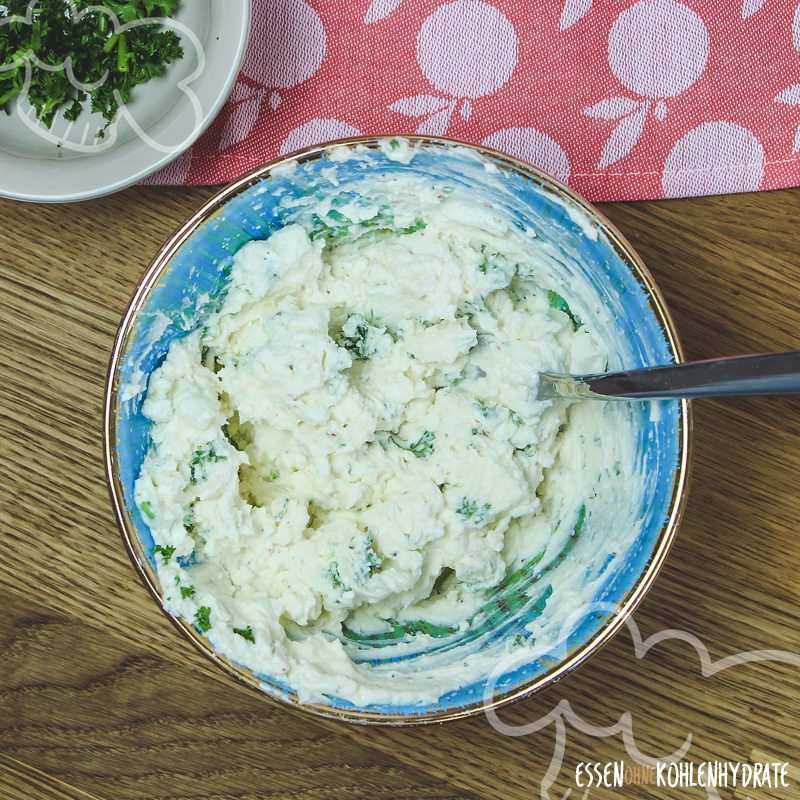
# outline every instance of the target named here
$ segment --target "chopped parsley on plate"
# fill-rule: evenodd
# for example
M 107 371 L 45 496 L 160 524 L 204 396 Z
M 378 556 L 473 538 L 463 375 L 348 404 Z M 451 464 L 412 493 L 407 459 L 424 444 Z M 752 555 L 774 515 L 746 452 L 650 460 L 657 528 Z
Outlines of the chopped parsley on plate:
M 0 108 L 10 113 L 10 102 L 25 91 L 38 119 L 50 128 L 59 110 L 68 122 L 77 120 L 89 99 L 91 111 L 101 114 L 107 124 L 95 134 L 101 138 L 122 104 L 129 102 L 133 88 L 163 74 L 170 63 L 183 57 L 183 49 L 176 31 L 164 29 L 159 20 L 173 15 L 181 0 L 57 0 L 4 0 L 0 4 Z

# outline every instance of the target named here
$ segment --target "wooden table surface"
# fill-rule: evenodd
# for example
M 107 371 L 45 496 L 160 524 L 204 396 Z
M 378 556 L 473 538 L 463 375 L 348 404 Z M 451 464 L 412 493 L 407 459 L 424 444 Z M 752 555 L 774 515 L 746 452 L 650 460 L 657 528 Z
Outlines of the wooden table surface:
M 216 671 L 167 621 L 138 580 L 118 533 L 106 488 L 101 450 L 101 409 L 107 363 L 116 329 L 137 281 L 161 243 L 215 189 L 134 187 L 106 199 L 59 206 L 0 201 L 0 350 L 3 364 L 0 385 L 0 785 L 1 800 L 158 798 L 470 800 L 584 797 L 574 774 L 580 762 L 623 762 L 633 782 L 635 759 L 667 757 L 689 742 L 683 761 L 788 762 L 787 787 L 719 789 L 719 798 L 784 799 L 800 797 L 800 656 L 800 502 L 800 398 L 701 401 L 694 404 L 694 465 L 688 505 L 668 562 L 633 618 L 643 638 L 671 629 L 685 633 L 659 642 L 639 659 L 628 628 L 562 683 L 499 712 L 504 725 L 526 726 L 560 706 L 563 715 L 537 731 L 507 736 L 481 715 L 466 721 L 418 728 L 367 728 L 322 720 L 276 706 Z M 637 249 L 663 291 L 690 359 L 800 347 L 800 189 L 685 200 L 612 204 L 601 207 Z M 632 782 L 621 788 L 590 789 L 590 798 L 706 798 L 702 788 L 668 788 Z M 713 662 L 748 651 L 774 651 L 750 663 L 723 662 L 704 669 L 697 647 Z

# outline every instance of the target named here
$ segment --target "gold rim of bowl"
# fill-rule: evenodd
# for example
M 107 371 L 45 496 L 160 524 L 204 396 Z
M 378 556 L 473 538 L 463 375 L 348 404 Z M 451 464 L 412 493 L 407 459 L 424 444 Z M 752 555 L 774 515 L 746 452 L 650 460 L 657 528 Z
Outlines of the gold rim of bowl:
M 530 683 L 495 696 L 488 703 L 481 699 L 467 706 L 400 716 L 355 709 L 344 709 L 313 702 L 300 703 L 295 695 L 264 688 L 263 682 L 250 671 L 215 651 L 209 641 L 187 621 L 174 616 L 164 608 L 160 584 L 144 550 L 125 506 L 122 486 L 118 476 L 116 451 L 117 397 L 120 364 L 129 345 L 134 326 L 148 295 L 180 248 L 200 225 L 212 219 L 230 199 L 280 166 L 290 162 L 302 163 L 320 156 L 336 147 L 354 147 L 360 145 L 374 148 L 390 139 L 402 139 L 413 145 L 467 148 L 489 158 L 500 167 L 526 175 L 556 196 L 570 201 L 601 226 L 616 251 L 646 290 L 651 307 L 662 328 L 676 362 L 684 361 L 684 357 L 675 326 L 661 293 L 649 272 L 630 244 L 607 218 L 586 200 L 555 179 L 520 160 L 490 148 L 445 138 L 403 134 L 342 139 L 305 149 L 275 159 L 250 172 L 222 189 L 179 226 L 157 253 L 138 284 L 119 327 L 110 359 L 104 398 L 103 447 L 106 474 L 111 500 L 126 549 L 142 581 L 165 615 L 196 648 L 230 675 L 282 707 L 288 705 L 319 716 L 364 724 L 417 725 L 461 719 L 504 706 L 538 692 L 556 683 L 598 651 L 618 632 L 642 600 L 657 576 L 672 545 L 686 502 L 691 465 L 691 407 L 689 401 L 682 400 L 679 421 L 679 461 L 676 467 L 670 513 L 648 564 L 612 619 L 596 634 L 567 659 Z

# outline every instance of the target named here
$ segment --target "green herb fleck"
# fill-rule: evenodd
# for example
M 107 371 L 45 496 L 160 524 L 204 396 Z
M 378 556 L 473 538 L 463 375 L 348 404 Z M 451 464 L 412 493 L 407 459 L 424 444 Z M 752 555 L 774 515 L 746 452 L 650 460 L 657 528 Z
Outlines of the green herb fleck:
M 508 267 L 508 260 L 502 255 L 498 253 L 492 253 L 486 254 L 486 245 L 481 245 L 481 251 L 485 257 L 481 264 L 477 267 L 481 273 L 485 274 L 491 270 L 503 269 Z
M 548 301 L 551 307 L 566 314 L 572 322 L 573 330 L 577 331 L 583 324 L 580 318 L 572 312 L 566 300 L 559 294 L 552 290 L 547 290 Z
M 341 579 L 338 569 L 338 562 L 332 562 L 328 572 L 328 576 L 330 579 L 334 588 L 340 588 L 344 591 L 347 591 L 347 587 Z
M 196 531 L 196 527 L 195 510 L 191 506 L 184 516 L 183 521 L 183 525 L 185 530 L 192 536 Z
M 583 529 L 586 517 L 586 505 L 582 504 L 578 511 L 577 520 L 573 529 L 573 535 L 577 537 L 580 535 Z
M 434 638 L 442 638 L 453 635 L 458 630 L 453 627 L 439 625 L 422 620 L 416 621 L 405 621 L 401 622 L 391 619 L 386 621 L 392 626 L 390 631 L 366 634 L 360 633 L 349 628 L 343 623 L 342 628 L 347 638 L 353 641 L 379 643 L 383 642 L 390 643 L 402 640 L 406 640 L 410 637 L 420 634 Z
M 497 413 L 498 407 L 497 405 L 492 406 L 488 406 L 484 401 L 480 399 L 476 399 L 476 403 L 474 405 L 478 407 L 479 412 L 483 417 L 487 419 Z
M 401 229 L 398 231 L 405 234 L 409 234 L 425 229 L 426 225 L 425 221 L 421 219 L 417 219 L 416 221 L 409 226 Z
M 312 240 L 323 239 L 330 241 L 335 246 L 346 239 L 353 240 L 367 233 L 392 233 L 400 235 L 413 233 L 425 228 L 426 224 L 423 219 L 418 219 L 406 228 L 399 227 L 390 211 L 390 207 L 386 205 L 382 206 L 377 214 L 371 218 L 355 222 L 337 210 L 336 206 L 345 205 L 347 201 L 337 203 L 335 198 L 332 202 L 332 208 L 323 216 L 316 214 L 311 214 L 311 230 L 309 235 Z
M 156 545 L 153 549 L 153 554 L 161 553 L 163 559 L 163 563 L 166 564 L 168 563 L 174 553 L 176 548 L 173 546 L 168 546 L 164 547 L 160 545 Z
M 403 445 L 396 440 L 394 436 L 388 437 L 396 446 L 413 454 L 418 458 L 424 458 L 434 453 L 435 449 L 434 445 L 435 437 L 434 433 L 426 430 L 416 442 L 408 446 Z
M 434 446 L 435 434 L 430 431 L 424 431 L 419 440 L 413 444 L 407 449 L 412 453 L 418 458 L 426 457 L 434 452 Z
M 241 636 L 248 641 L 255 644 L 255 638 L 251 626 L 248 625 L 246 628 L 233 628 L 233 632 Z
M 279 522 L 284 516 L 288 506 L 289 500 L 288 498 L 284 498 L 280 508 L 277 513 L 275 517 L 276 522 Z
M 312 229 L 309 235 L 312 240 L 323 238 L 329 240 L 340 240 L 345 238 L 350 232 L 352 221 L 333 208 L 327 215 L 325 219 L 316 214 L 311 216 Z
M 205 468 L 207 463 L 214 463 L 227 459 L 227 456 L 216 453 L 213 444 L 209 444 L 207 447 L 194 451 L 190 464 L 190 479 L 192 484 L 197 484 L 201 478 L 206 479 L 206 474 Z
M 371 572 L 375 569 L 381 566 L 383 559 L 374 549 L 374 542 L 372 536 L 370 535 L 367 540 L 366 563 Z
M 344 585 L 340 578 L 338 571 L 338 563 L 334 562 L 329 569 L 329 576 L 335 589 Z
M 155 514 L 152 510 L 151 503 L 147 501 L 141 503 L 139 507 L 142 512 L 151 520 L 155 519 Z
M 210 621 L 210 615 L 211 611 L 209 607 L 203 606 L 198 609 L 195 614 L 195 621 L 198 628 L 201 632 L 206 633 L 211 629 L 212 625 Z
M 488 518 L 491 507 L 491 503 L 486 503 L 481 506 L 475 501 L 464 497 L 461 506 L 456 509 L 456 513 L 460 515 L 464 520 L 469 520 L 478 525 L 483 524 Z
M 186 587 L 182 587 L 180 588 L 182 599 L 188 599 L 194 596 L 196 591 L 194 585 Z
M 455 511 L 465 519 L 471 518 L 477 511 L 478 507 L 476 501 L 470 501 L 465 497 L 462 502 L 462 506 Z
M 375 352 L 368 342 L 370 328 L 363 315 L 356 313 L 348 315 L 338 341 L 339 345 L 346 349 L 355 360 L 366 360 Z

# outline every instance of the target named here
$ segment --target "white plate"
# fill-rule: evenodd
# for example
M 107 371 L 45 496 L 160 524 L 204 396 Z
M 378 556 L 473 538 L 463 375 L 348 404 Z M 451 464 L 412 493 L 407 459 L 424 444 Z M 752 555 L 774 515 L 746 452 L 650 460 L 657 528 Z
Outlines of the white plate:
M 36 202 L 63 202 L 87 199 L 118 191 L 158 171 L 186 151 L 214 119 L 230 93 L 242 63 L 250 29 L 251 0 L 184 0 L 175 16 L 165 27 L 171 27 L 180 35 L 185 57 L 171 64 L 163 77 L 133 88 L 131 101 L 123 108 L 101 139 L 94 135 L 105 123 L 101 116 L 85 110 L 74 123 L 65 123 L 60 111 L 51 129 L 36 120 L 32 108 L 23 95 L 12 100 L 10 116 L 0 113 L 0 196 Z

